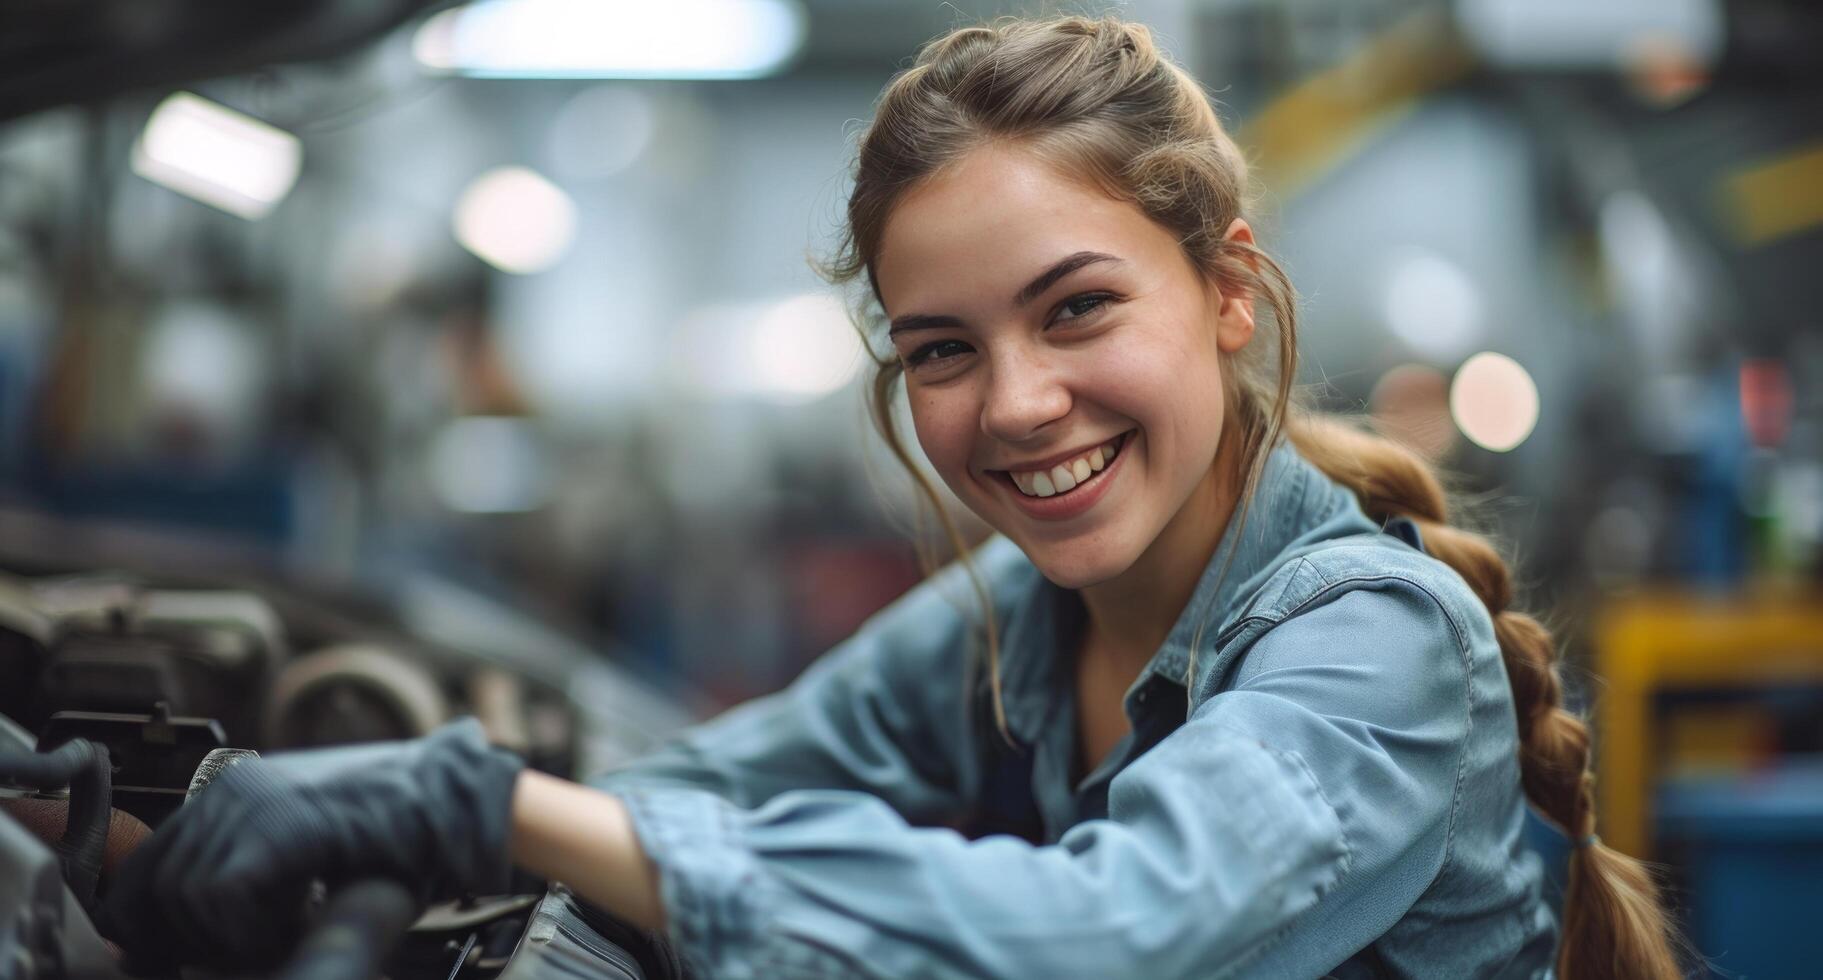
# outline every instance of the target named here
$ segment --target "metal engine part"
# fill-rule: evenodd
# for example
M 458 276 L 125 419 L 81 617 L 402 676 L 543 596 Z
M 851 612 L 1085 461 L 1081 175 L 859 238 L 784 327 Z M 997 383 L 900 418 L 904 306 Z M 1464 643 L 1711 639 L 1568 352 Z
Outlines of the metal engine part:
M 160 701 L 149 714 L 115 712 L 59 711 L 46 721 L 37 740 L 39 750 L 50 750 L 81 737 L 106 747 L 113 762 L 112 805 L 154 826 L 180 805 L 193 774 L 209 752 L 227 744 L 222 726 L 212 718 L 172 716 L 168 705 Z
M 452 716 L 448 699 L 428 669 L 381 646 L 353 644 L 324 649 L 293 660 L 274 678 L 265 703 L 262 731 L 265 745 L 294 748 L 417 737 L 430 732 Z
M 284 766 L 310 768 L 331 756 L 285 750 L 337 746 L 339 764 L 362 757 L 361 742 L 419 737 L 462 712 L 479 716 L 492 741 L 522 753 L 533 767 L 567 777 L 625 756 L 682 723 L 683 713 L 603 660 L 599 650 L 569 641 L 480 596 L 447 587 L 434 607 L 408 597 L 394 608 L 361 596 L 321 596 L 270 581 L 239 591 L 173 588 L 144 568 L 135 572 L 26 578 L 0 573 L 0 750 L 37 752 L 82 737 L 106 746 L 116 766 L 100 884 L 129 848 L 150 834 L 223 759 L 257 750 Z M 0 980 L 117 980 L 112 953 L 97 935 L 51 845 L 67 823 L 68 793 L 0 789 Z M 508 895 L 472 899 L 429 911 L 405 935 L 387 965 L 394 980 L 490 980 L 514 959 L 546 883 L 521 875 Z M 79 571 L 42 562 L 37 569 Z
M 113 956 L 97 933 L 75 894 L 65 882 L 74 869 L 69 855 L 60 855 L 12 817 L 0 812 L 0 976 L 22 980 L 114 980 L 125 977 L 115 966 Z M 106 814 L 106 799 L 86 801 L 101 808 L 98 813 Z M 98 870 L 101 858 L 98 838 L 93 860 Z M 100 791 L 105 795 L 105 780 Z
M 217 590 L 161 590 L 113 577 L 67 577 L 33 580 L 0 578 L 0 694 L 0 711 L 31 730 L 41 730 L 53 713 L 65 711 L 148 713 L 161 701 L 175 714 L 216 719 L 234 741 L 249 741 L 255 736 L 259 701 L 247 692 L 264 690 L 272 671 L 286 658 L 283 627 L 273 607 L 253 593 Z

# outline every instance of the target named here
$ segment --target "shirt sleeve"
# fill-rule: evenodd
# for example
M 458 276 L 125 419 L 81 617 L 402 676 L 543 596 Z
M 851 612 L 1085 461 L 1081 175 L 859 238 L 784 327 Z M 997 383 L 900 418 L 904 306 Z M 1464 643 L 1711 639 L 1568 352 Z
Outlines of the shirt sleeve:
M 927 580 L 869 620 L 854 636 L 822 656 L 785 690 L 744 703 L 673 738 L 648 755 L 585 782 L 604 791 L 665 785 L 700 789 L 742 808 L 756 807 L 789 790 L 816 788 L 861 792 L 879 798 L 916 823 L 948 823 L 967 812 L 964 790 L 978 765 L 966 746 L 965 659 L 969 654 L 976 596 L 963 568 L 954 565 Z M 999 599 L 1017 587 L 1022 558 L 1010 542 L 995 538 L 975 553 L 976 567 Z
M 642 844 L 658 869 L 672 940 L 704 976 L 1208 977 L 1234 973 L 1308 929 L 1340 929 L 1338 941 L 1299 945 L 1297 957 L 1277 960 L 1268 975 L 1317 975 L 1340 962 L 1404 914 L 1442 863 L 1466 718 L 1463 652 L 1438 605 L 1411 583 L 1379 583 L 1315 599 L 1252 640 L 1245 679 L 1198 704 L 1188 721 L 1120 773 L 1110 785 L 1108 818 L 1078 823 L 1054 845 L 1035 846 L 1005 835 L 971 841 L 953 831 L 910 826 L 892 807 L 862 794 L 827 790 L 787 791 L 750 810 L 700 790 L 636 786 L 623 794 Z M 1324 914 L 1330 905 L 1349 910 L 1355 921 Z

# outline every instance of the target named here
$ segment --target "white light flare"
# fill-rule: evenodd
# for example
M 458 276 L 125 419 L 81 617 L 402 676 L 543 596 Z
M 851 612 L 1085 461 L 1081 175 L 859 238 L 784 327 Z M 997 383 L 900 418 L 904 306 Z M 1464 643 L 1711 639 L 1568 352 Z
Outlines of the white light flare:
M 714 398 L 753 399 L 789 404 L 807 404 L 842 389 L 853 380 L 861 368 L 863 349 L 839 296 L 812 291 L 765 304 L 744 303 L 701 307 L 685 318 L 676 332 L 675 367 L 678 379 L 694 393 Z
M 1531 375 L 1512 358 L 1493 352 L 1482 352 L 1468 359 L 1457 371 L 1450 389 L 1450 410 L 1456 425 L 1470 441 L 1483 448 L 1496 452 L 1508 452 L 1519 446 L 1533 431 L 1540 414 L 1540 396 Z
M 511 166 L 495 169 L 480 176 L 462 192 L 454 211 L 453 230 L 459 244 L 497 269 L 514 274 L 530 274 L 547 269 L 561 259 L 574 241 L 577 221 L 575 205 L 567 193 L 529 168 Z
M 753 324 L 748 339 L 753 389 L 758 393 L 786 403 L 816 400 L 844 388 L 855 376 L 861 365 L 861 344 L 840 298 L 826 293 L 809 293 L 790 298 L 771 307 Z
M 620 4 L 594 0 L 479 0 L 429 17 L 413 37 L 414 58 L 429 70 L 481 77 L 512 78 L 637 78 L 724 79 L 761 77 L 779 71 L 801 49 L 808 29 L 804 8 L 795 0 L 669 0 L 663 3 Z
M 185 91 L 168 96 L 155 108 L 131 153 L 131 168 L 137 175 L 209 205 L 248 220 L 257 220 L 269 212 L 293 188 L 301 170 L 302 145 L 295 135 Z
M 1482 333 L 1482 303 L 1480 291 L 1470 277 L 1457 264 L 1431 251 L 1413 250 L 1399 257 L 1390 268 L 1382 310 L 1389 328 L 1417 352 L 1437 361 L 1447 361 L 1474 349 Z

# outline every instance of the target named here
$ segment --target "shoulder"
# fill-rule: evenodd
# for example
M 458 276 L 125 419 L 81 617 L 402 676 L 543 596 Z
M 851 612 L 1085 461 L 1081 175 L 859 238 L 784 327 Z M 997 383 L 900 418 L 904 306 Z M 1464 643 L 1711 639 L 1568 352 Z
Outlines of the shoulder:
M 1220 735 L 1243 733 L 1259 746 L 1297 758 L 1332 808 L 1350 856 L 1346 872 L 1329 895 L 1255 965 L 1262 974 L 1310 973 L 1289 963 L 1336 962 L 1387 933 L 1402 918 L 1423 922 L 1432 906 L 1415 907 L 1445 872 L 1482 889 L 1514 887 L 1510 874 L 1491 884 L 1474 877 L 1489 862 L 1509 861 L 1510 831 L 1519 817 L 1512 715 L 1501 706 L 1505 675 L 1485 607 L 1454 570 L 1391 533 L 1364 533 L 1312 544 L 1280 556 L 1262 585 L 1247 596 L 1216 642 L 1215 659 L 1221 666 L 1199 690 L 1196 717 Z
M 1339 694 L 1349 703 L 1370 703 L 1376 698 L 1397 696 L 1398 702 L 1436 712 L 1451 703 L 1467 708 L 1468 681 L 1478 657 L 1498 656 L 1486 610 L 1459 575 L 1447 565 L 1388 533 L 1345 536 L 1287 554 L 1273 573 L 1223 626 L 1216 639 L 1215 665 L 1205 695 L 1246 685 L 1271 671 L 1301 670 L 1313 676 L 1346 679 Z
M 1379 594 L 1384 601 L 1367 603 L 1393 616 L 1400 607 L 1425 611 L 1464 648 L 1472 645 L 1476 622 L 1487 618 L 1485 608 L 1461 576 L 1445 563 L 1411 546 L 1402 538 L 1390 533 L 1369 533 L 1337 538 L 1286 553 L 1275 571 L 1224 625 L 1223 632 L 1236 633 L 1251 625 L 1254 633 L 1290 621 L 1353 593 Z

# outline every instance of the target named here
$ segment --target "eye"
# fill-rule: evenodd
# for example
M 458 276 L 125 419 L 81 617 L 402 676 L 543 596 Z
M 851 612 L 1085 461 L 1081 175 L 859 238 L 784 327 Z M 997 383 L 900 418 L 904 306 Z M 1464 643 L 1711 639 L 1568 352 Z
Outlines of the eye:
M 1091 318 L 1095 315 L 1108 303 L 1115 298 L 1109 293 L 1084 293 L 1064 300 L 1053 318 L 1053 323 Z
M 935 341 L 922 345 L 904 357 L 907 365 L 914 368 L 929 363 L 952 359 L 971 350 L 966 343 L 952 339 Z

